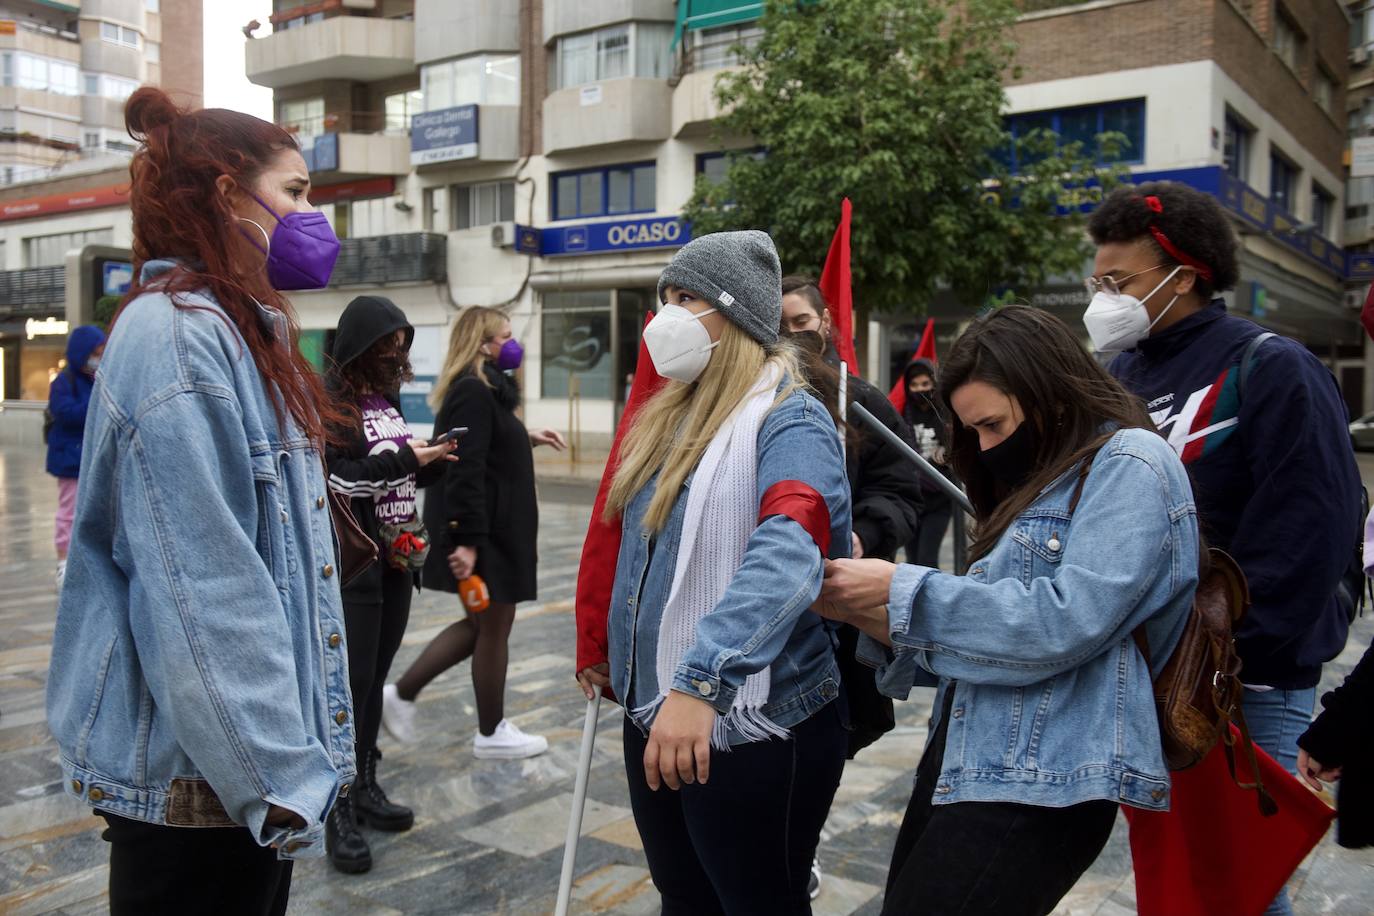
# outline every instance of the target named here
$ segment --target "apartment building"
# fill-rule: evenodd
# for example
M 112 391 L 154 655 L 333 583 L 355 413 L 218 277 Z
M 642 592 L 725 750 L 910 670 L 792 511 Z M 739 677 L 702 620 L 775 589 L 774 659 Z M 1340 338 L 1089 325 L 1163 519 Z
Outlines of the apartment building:
M 199 105 L 202 97 L 202 0 L 0 0 L 0 400 L 46 400 L 48 380 L 59 364 L 65 347 L 65 253 L 88 244 L 130 245 L 130 214 L 123 194 L 128 184 L 127 163 L 134 146 L 124 129 L 123 104 L 140 84 L 162 85 L 187 105 Z
M 315 351 L 323 348 L 344 304 L 366 288 L 395 298 L 416 325 L 417 382 L 407 399 L 408 417 L 424 423 L 423 395 L 435 376 L 456 306 L 479 304 L 507 308 L 526 347 L 525 406 L 531 423 L 564 426 L 576 391 L 584 430 L 609 433 L 620 408 L 657 275 L 689 234 L 679 215 L 697 178 L 725 165 L 711 129 L 718 114 L 710 91 L 734 44 L 756 34 L 761 4 L 724 0 L 278 0 L 270 33 L 248 43 L 248 78 L 275 90 L 278 120 L 296 128 L 314 171 L 314 195 L 358 259 L 330 290 L 294 296 Z M 1029 1 L 1017 27 L 1019 77 L 1007 85 L 1013 131 L 1046 125 L 1073 139 L 1118 129 L 1131 140 L 1129 164 L 1136 178 L 1181 180 L 1215 195 L 1234 218 L 1243 243 L 1241 287 L 1231 296 L 1233 309 L 1306 342 L 1340 374 L 1354 402 L 1373 380 L 1345 292 L 1348 270 L 1340 239 L 1344 201 L 1345 101 L 1350 19 L 1339 0 L 1096 0 L 1086 3 Z M 912 318 L 884 315 L 871 327 L 867 374 L 882 377 L 912 346 Z M 1087 299 L 1075 277 L 1027 294 L 1029 299 L 1076 322 Z M 969 305 L 942 298 L 932 309 L 946 338 L 969 316 Z

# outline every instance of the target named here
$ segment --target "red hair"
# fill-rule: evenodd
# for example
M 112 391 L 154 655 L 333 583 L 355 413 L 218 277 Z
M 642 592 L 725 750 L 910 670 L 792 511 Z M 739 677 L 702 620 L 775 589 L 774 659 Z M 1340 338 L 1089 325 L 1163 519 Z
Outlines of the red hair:
M 126 304 L 145 290 L 139 278 L 144 262 L 156 259 L 179 259 L 181 266 L 157 279 L 157 290 L 171 294 L 209 289 L 245 342 L 270 392 L 280 425 L 286 412 L 318 444 L 324 444 L 326 428 L 344 418 L 325 393 L 320 377 L 298 349 L 299 326 L 291 303 L 268 283 L 262 254 L 245 241 L 229 200 L 215 182 L 226 175 L 246 192 L 281 152 L 299 149 L 295 139 L 283 129 L 253 116 L 225 109 L 182 110 L 160 89 L 145 86 L 130 96 L 124 112 L 129 135 L 141 143 L 130 164 L 135 282 L 125 299 Z M 260 315 L 258 303 L 276 308 L 285 318 L 289 340 L 280 342 Z M 176 308 L 196 308 L 173 294 Z

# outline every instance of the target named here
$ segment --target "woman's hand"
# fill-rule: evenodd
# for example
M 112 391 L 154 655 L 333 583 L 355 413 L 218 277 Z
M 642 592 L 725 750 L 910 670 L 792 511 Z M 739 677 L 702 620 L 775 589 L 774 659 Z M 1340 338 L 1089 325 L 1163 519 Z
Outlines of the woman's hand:
M 657 791 L 664 782 L 671 790 L 678 790 L 682 785 L 697 782 L 704 785 L 708 781 L 710 762 L 710 738 L 717 716 L 715 709 L 702 700 L 674 690 L 669 692 L 652 725 L 643 761 L 646 781 L 651 790 Z
M 455 578 L 459 580 L 465 579 L 473 574 L 477 557 L 477 551 L 475 547 L 469 546 L 459 546 L 448 556 L 448 565 Z
M 1297 771 L 1307 783 L 1319 793 L 1324 791 L 1323 782 L 1328 783 L 1338 781 L 1342 775 L 1342 767 L 1329 768 L 1310 756 L 1306 750 L 1300 748 L 1297 763 Z
M 862 559 L 865 554 L 863 543 L 858 533 L 851 531 L 851 559 Z
M 584 669 L 576 674 L 576 679 L 589 701 L 595 699 L 595 688 L 603 689 L 610 685 L 608 663 L 604 662 Z
M 558 431 L 545 428 L 528 430 L 529 440 L 532 448 L 544 445 L 552 446 L 557 452 L 566 449 L 566 442 L 564 438 Z
M 457 440 L 451 440 L 431 447 L 426 440 L 418 439 L 412 439 L 407 443 L 415 454 L 420 467 L 424 467 L 435 460 L 442 459 L 450 461 L 457 461 L 458 457 L 454 453 L 457 447 Z
M 826 561 L 822 594 L 822 599 L 853 609 L 869 608 L 886 604 L 896 566 L 888 561 L 874 559 L 842 560 Z

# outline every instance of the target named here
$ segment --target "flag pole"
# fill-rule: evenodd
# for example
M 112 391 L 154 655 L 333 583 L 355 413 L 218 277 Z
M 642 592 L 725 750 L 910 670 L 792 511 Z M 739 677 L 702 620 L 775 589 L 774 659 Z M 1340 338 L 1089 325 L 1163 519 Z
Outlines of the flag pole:
M 595 697 L 587 702 L 581 747 L 562 865 L 562 869 L 555 911 L 556 916 L 567 916 L 575 867 L 576 855 L 584 812 L 601 697 L 601 688 L 594 687 Z

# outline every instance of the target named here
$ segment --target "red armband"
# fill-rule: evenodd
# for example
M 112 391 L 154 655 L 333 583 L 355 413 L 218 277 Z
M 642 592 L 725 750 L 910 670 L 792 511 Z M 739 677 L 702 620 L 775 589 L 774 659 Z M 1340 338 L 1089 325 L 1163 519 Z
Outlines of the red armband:
M 798 480 L 784 480 L 771 485 L 764 494 L 760 504 L 759 523 L 770 517 L 780 515 L 797 522 L 812 538 L 824 557 L 828 556 L 831 537 L 830 514 L 825 500 L 815 489 Z

